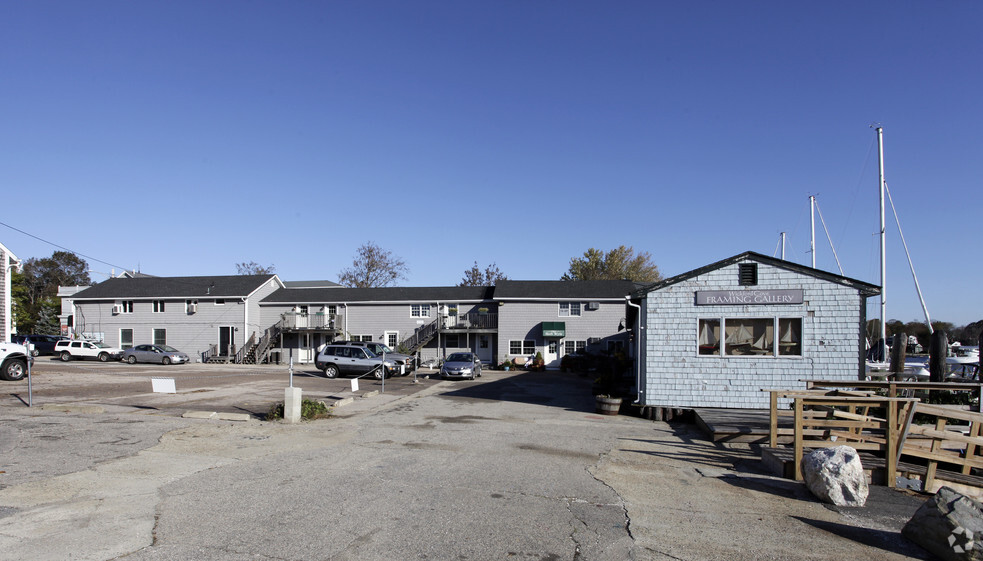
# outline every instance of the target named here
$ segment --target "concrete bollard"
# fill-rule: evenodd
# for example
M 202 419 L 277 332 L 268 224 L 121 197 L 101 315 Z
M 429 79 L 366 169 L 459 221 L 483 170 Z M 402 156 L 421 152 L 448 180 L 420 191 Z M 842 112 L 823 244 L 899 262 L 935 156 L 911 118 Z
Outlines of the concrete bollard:
M 285 389 L 284 408 L 284 421 L 291 423 L 296 423 L 300 422 L 301 416 L 302 392 L 301 388 L 297 387 L 288 387 Z

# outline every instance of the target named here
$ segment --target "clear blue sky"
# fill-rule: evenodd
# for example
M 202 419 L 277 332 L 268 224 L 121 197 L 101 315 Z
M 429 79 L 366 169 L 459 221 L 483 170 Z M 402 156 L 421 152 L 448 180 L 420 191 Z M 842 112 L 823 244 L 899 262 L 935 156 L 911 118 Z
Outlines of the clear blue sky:
M 3 3 L 0 12 L 0 180 L 4 223 L 88 256 L 95 281 L 122 267 L 157 275 L 234 274 L 237 261 L 273 264 L 284 280 L 336 279 L 360 245 L 371 240 L 407 261 L 410 286 L 454 285 L 473 262 L 496 265 L 514 279 L 557 279 L 588 248 L 610 249 L 622 244 L 649 252 L 666 277 L 750 250 L 774 256 L 782 230 L 788 233 L 787 259 L 809 264 L 808 195 L 816 195 L 847 276 L 879 284 L 877 170 L 872 122 L 884 125 L 887 176 L 932 318 L 962 325 L 983 318 L 980 247 L 983 110 L 983 2 L 473 2 L 33 1 Z M 909 322 L 922 315 L 893 220 L 889 227 L 888 316 Z M 49 256 L 57 248 L 0 225 L 0 240 L 21 258 Z M 837 271 L 820 225 L 817 267 Z

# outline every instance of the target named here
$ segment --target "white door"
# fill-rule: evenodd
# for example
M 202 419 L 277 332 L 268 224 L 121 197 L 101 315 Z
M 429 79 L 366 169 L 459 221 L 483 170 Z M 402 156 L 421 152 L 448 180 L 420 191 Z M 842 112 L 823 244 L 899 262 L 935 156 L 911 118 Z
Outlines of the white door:
M 491 344 L 489 335 L 483 334 L 479 334 L 477 344 L 476 354 L 481 361 L 483 365 L 491 365 L 493 360 Z
M 313 362 L 314 358 L 311 336 L 312 335 L 304 333 L 306 334 L 300 334 L 298 338 L 299 348 L 297 354 L 299 363 L 309 363 Z
M 558 348 L 559 344 L 558 340 L 549 340 L 547 342 L 545 351 L 543 356 L 546 367 L 552 369 L 559 369 L 559 357 Z

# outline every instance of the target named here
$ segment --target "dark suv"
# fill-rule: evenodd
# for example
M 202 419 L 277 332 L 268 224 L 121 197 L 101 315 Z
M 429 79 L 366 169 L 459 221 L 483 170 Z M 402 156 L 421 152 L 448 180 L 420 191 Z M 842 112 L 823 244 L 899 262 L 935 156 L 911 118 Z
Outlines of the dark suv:
M 333 341 L 330 345 L 356 346 L 366 348 L 373 352 L 376 356 L 384 356 L 387 360 L 392 359 L 395 363 L 400 375 L 406 376 L 416 368 L 415 360 L 414 356 L 395 352 L 387 346 L 381 343 L 369 341 L 351 341 L 343 340 L 341 341 Z
M 327 378 L 335 378 L 340 375 L 351 376 L 360 376 L 370 373 L 377 379 L 382 379 L 383 360 L 366 347 L 330 344 L 323 347 L 319 352 L 315 360 L 315 365 L 318 369 L 322 370 Z M 389 377 L 400 372 L 396 363 L 387 357 L 385 364 L 386 376 Z
M 55 345 L 57 341 L 67 339 L 68 337 L 51 335 L 33 335 L 15 335 L 11 338 L 13 343 L 21 344 L 25 346 L 33 345 L 31 356 L 38 356 L 42 354 L 47 355 L 51 355 L 55 354 Z

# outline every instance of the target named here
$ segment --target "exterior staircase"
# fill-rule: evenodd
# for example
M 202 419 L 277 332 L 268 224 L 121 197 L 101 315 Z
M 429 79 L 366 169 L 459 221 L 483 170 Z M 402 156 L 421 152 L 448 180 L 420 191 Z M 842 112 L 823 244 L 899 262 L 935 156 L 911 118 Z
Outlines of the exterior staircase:
M 416 329 L 413 334 L 402 342 L 400 346 L 405 346 L 408 350 L 407 354 L 415 354 L 417 351 L 428 343 L 436 336 L 440 319 L 438 318 L 428 324 Z

